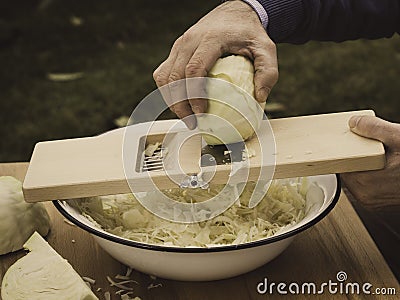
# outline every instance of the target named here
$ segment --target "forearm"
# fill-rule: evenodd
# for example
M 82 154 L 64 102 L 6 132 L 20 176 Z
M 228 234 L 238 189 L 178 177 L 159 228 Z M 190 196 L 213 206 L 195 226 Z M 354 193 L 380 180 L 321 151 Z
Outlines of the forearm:
M 269 35 L 275 42 L 302 43 L 312 40 L 329 41 L 342 41 L 362 38 L 371 39 L 390 37 L 395 33 L 400 31 L 400 1 L 396 0 L 257 0 L 264 8 L 268 16 L 268 22 L 267 31 Z

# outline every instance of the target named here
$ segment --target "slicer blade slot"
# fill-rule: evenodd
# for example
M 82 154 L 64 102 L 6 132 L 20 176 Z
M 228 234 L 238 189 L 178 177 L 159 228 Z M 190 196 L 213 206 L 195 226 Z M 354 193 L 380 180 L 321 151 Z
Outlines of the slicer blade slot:
M 151 135 L 149 136 L 144 136 L 140 138 L 138 153 L 138 164 L 137 171 L 141 172 L 156 171 L 160 171 L 164 170 L 164 159 L 168 149 L 164 147 L 162 143 L 165 135 Z
M 141 172 L 152 171 L 163 170 L 164 168 L 163 160 L 165 151 L 165 148 L 162 147 L 160 148 L 154 152 L 152 156 L 148 156 L 144 155 L 143 164 Z

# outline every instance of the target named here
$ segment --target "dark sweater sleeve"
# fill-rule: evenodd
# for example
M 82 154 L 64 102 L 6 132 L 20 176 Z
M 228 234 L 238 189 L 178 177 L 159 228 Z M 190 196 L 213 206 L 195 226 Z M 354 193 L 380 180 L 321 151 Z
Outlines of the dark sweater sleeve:
M 400 0 L 258 0 L 265 9 L 268 15 L 269 19 L 267 30 L 270 37 L 277 43 L 285 42 L 290 43 L 303 43 L 310 40 L 329 41 L 335 41 L 337 42 L 362 38 L 371 39 L 390 37 L 395 33 L 400 33 Z

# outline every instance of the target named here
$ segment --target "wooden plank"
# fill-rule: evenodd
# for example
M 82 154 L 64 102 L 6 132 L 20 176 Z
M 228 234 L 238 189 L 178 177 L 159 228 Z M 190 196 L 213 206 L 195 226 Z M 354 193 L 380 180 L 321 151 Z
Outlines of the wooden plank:
M 397 296 L 387 296 L 369 295 L 367 299 L 397 299 L 400 290 L 400 286 L 390 270 L 384 259 L 343 192 L 338 203 L 331 213 L 316 225 L 299 235 L 285 252 L 271 262 L 254 271 L 231 279 L 209 282 L 183 282 L 160 279 L 154 281 L 147 275 L 134 270 L 131 277 L 139 283 L 134 291 L 134 295 L 146 299 L 184 300 L 189 299 L 197 300 L 210 299 L 283 299 L 278 293 L 259 295 L 256 290 L 257 284 L 266 278 L 271 282 L 301 283 L 306 282 L 313 282 L 317 284 L 336 280 L 336 276 L 339 271 L 345 271 L 348 277 L 346 282 L 371 283 L 374 288 L 397 288 Z M 67 224 L 51 203 L 45 203 L 47 209 L 50 214 L 52 223 L 50 233 L 46 238 L 52 247 L 68 260 L 81 276 L 87 276 L 96 280 L 93 290 L 102 300 L 104 291 L 110 291 L 114 300 L 119 298 L 114 294 L 118 289 L 109 285 L 105 276 L 112 277 L 125 272 L 126 267 L 113 259 L 97 245 L 89 234 L 78 228 Z M 15 176 L 22 180 L 28 164 L 0 164 L 0 175 L 8 175 Z M 24 254 L 20 252 L 0 256 L 0 282 L 9 266 Z M 359 295 L 331 294 L 326 290 L 324 294 L 315 297 L 322 299 L 364 299 L 365 295 Z M 309 299 L 314 295 L 285 295 L 296 299 Z M 161 283 L 162 287 L 151 289 L 147 288 L 151 282 Z M 101 291 L 96 290 L 101 287 Z
M 132 192 L 131 187 L 135 188 L 135 192 L 154 190 L 154 182 L 159 189 L 173 188 L 184 179 L 185 173 L 181 172 L 178 162 L 167 171 L 141 172 L 137 170 L 138 144 L 143 135 L 164 133 L 175 129 L 180 134 L 191 134 L 185 127 L 179 127 L 177 120 L 157 121 L 151 125 L 151 130 L 144 124 L 134 125 L 127 134 L 121 129 L 100 136 L 38 143 L 35 148 L 23 187 L 25 199 L 30 202 Z M 265 165 L 273 165 L 273 158 L 266 162 L 265 157 L 276 157 L 274 178 L 282 178 L 378 169 L 383 167 L 385 162 L 384 146 L 380 142 L 358 136 L 349 130 L 348 121 L 351 115 L 374 115 L 373 111 L 348 112 L 270 120 L 272 132 L 268 130 L 269 125 L 266 119 L 259 135 L 246 143 L 248 148 L 255 154 L 250 159 L 250 173 L 244 175 L 244 181 L 259 179 L 261 167 Z M 193 138 L 184 145 L 185 152 L 184 159 L 180 156 L 177 145 L 182 140 L 171 138 L 170 142 L 172 151 L 167 161 L 182 162 L 186 173 L 197 170 L 200 152 L 200 143 Z M 226 183 L 230 177 L 232 165 L 218 165 L 214 175 L 214 167 L 203 168 L 204 178 L 212 178 L 211 183 Z M 270 146 L 274 141 L 275 137 L 276 149 Z M 127 178 L 134 184 L 129 186 L 126 179 Z M 194 155 L 187 154 L 188 150 Z

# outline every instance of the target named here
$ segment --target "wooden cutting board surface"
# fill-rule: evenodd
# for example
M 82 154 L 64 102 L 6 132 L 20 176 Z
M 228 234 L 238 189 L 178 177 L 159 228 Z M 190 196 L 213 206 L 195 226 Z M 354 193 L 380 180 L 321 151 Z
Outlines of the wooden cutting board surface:
M 134 271 L 131 277 L 139 283 L 135 288 L 134 295 L 139 296 L 144 300 L 151 299 L 175 300 L 234 299 L 282 299 L 282 295 L 275 294 L 269 295 L 259 295 L 256 290 L 257 284 L 267 278 L 269 282 L 278 282 L 294 283 L 313 282 L 319 284 L 330 281 L 336 281 L 336 274 L 341 271 L 346 272 L 348 278 L 346 282 L 371 283 L 374 288 L 396 288 L 397 296 L 360 295 L 330 294 L 326 292 L 317 296 L 303 295 L 285 296 L 294 299 L 397 299 L 400 292 L 400 286 L 381 254 L 352 207 L 346 196 L 342 193 L 338 203 L 331 213 L 315 226 L 298 235 L 292 244 L 278 257 L 271 262 L 252 272 L 230 279 L 212 282 L 182 282 L 159 279 L 153 280 L 148 275 Z M 46 238 L 52 247 L 68 260 L 81 276 L 87 276 L 96 280 L 94 290 L 99 299 L 104 299 L 104 291 L 110 291 L 114 300 L 121 298 L 114 293 L 119 289 L 109 285 L 105 276 L 113 277 L 117 274 L 124 274 L 127 268 L 116 261 L 101 249 L 97 245 L 89 234 L 74 226 L 67 224 L 51 203 L 45 203 L 52 220 L 51 232 Z M 0 175 L 12 175 L 23 181 L 28 164 L 24 163 L 0 164 Z M 24 255 L 23 250 L 15 253 L 0 256 L 0 281 L 11 264 Z M 148 289 L 149 283 L 162 283 L 161 287 Z

